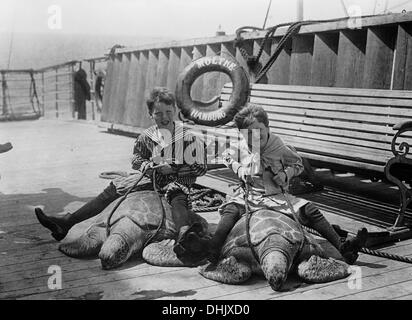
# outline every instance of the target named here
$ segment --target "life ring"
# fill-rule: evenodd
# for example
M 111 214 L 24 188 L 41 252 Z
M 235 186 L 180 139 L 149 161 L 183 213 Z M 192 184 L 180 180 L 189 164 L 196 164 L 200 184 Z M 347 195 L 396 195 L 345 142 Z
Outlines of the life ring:
M 218 56 L 212 57 L 203 57 L 193 62 L 185 68 L 178 78 L 176 90 L 176 102 L 185 118 L 201 125 L 211 126 L 224 125 L 231 121 L 233 118 L 248 101 L 249 93 L 249 80 L 247 75 L 243 68 L 237 61 Z M 193 100 L 190 94 L 192 86 L 196 79 L 205 73 L 214 71 L 226 73 L 229 76 L 233 84 L 233 88 L 231 96 L 228 103 L 216 110 L 205 110 L 205 107 L 212 105 L 220 99 L 217 97 L 208 102 L 202 102 Z

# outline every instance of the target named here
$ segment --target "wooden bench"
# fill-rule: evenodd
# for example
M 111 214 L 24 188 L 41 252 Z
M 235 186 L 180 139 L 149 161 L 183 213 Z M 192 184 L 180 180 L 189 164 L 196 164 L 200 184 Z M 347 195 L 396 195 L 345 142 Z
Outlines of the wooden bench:
M 337 171 L 342 170 L 389 181 L 396 185 L 400 191 L 400 207 L 399 214 L 394 224 L 394 228 L 403 227 L 405 210 L 412 200 L 411 186 L 404 184 L 412 181 L 412 160 L 408 159 L 409 147 L 412 143 L 412 105 L 412 91 L 362 89 L 255 84 L 251 86 L 250 102 L 262 105 L 269 115 L 271 131 L 280 136 L 286 143 L 294 146 L 302 156 L 309 160 L 313 166 L 330 168 Z M 221 97 L 222 104 L 229 99 L 231 89 L 231 85 L 226 85 L 223 89 Z

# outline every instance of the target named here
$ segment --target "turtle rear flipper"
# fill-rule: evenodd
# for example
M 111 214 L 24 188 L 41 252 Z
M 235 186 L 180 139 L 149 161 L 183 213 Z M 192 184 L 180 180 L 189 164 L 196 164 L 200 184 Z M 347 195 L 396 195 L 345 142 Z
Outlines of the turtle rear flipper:
M 239 284 L 244 282 L 248 280 L 252 275 L 252 271 L 249 265 L 243 262 L 237 261 L 235 257 L 231 256 L 222 260 L 216 265 L 208 264 L 205 266 L 200 267 L 199 272 L 202 276 L 208 279 L 219 282 L 227 284 Z
M 64 243 L 60 244 L 58 248 L 61 252 L 70 257 L 79 258 L 97 256 L 101 248 L 106 237 L 106 233 L 105 229 L 99 226 L 92 226 L 85 234 L 71 242 Z
M 303 262 L 298 265 L 297 272 L 300 278 L 306 282 L 311 283 L 322 283 L 329 282 L 345 278 L 350 275 L 349 269 L 349 265 L 343 262 L 336 260 L 332 258 L 327 259 L 319 257 L 314 255 L 308 260 Z

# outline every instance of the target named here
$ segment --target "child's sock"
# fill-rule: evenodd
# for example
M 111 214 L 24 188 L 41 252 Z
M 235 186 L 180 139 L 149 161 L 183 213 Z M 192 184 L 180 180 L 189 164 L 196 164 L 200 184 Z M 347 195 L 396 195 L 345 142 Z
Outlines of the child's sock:
M 220 253 L 221 248 L 223 245 L 227 237 L 231 230 L 239 219 L 240 217 L 240 212 L 239 208 L 235 205 L 229 205 L 225 207 L 225 208 L 222 214 L 216 230 L 210 242 L 210 251 L 212 256 L 212 260 L 217 260 Z
M 325 218 L 318 208 L 314 205 L 312 203 L 308 203 L 306 206 L 301 209 L 304 216 L 304 220 L 308 221 L 307 226 L 317 231 L 326 239 L 336 248 L 340 250 L 342 243 L 342 239 L 331 225 Z
M 172 217 L 176 227 L 177 232 L 178 231 L 184 226 L 188 225 L 189 221 L 188 201 L 187 196 L 187 195 L 181 192 L 177 194 L 171 199 L 171 205 Z

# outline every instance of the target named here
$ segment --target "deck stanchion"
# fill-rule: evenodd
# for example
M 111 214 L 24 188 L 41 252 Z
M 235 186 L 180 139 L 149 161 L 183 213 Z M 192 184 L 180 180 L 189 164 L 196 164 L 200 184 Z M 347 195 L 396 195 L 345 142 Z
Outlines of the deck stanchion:
M 96 93 L 94 89 L 95 88 L 94 81 L 95 62 L 96 61 L 91 60 L 90 62 L 89 60 L 90 70 L 90 78 L 91 96 L 91 102 L 92 116 L 92 120 L 95 120 L 95 97 Z
M 73 120 L 75 118 L 75 114 L 74 97 L 74 66 L 73 64 L 69 66 L 70 77 L 69 86 L 69 103 L 71 111 L 72 116 Z
M 55 79 L 55 104 L 56 118 L 58 118 L 59 117 L 58 102 L 59 97 L 58 92 L 58 70 L 56 67 L 55 72 L 56 72 Z
M 2 113 L 3 115 L 7 115 L 8 111 L 7 100 L 6 96 L 7 94 L 7 90 L 6 77 L 5 72 L 1 72 L 2 90 Z
M 42 91 L 42 115 L 44 118 L 45 114 L 45 85 L 44 72 L 41 72 Z

